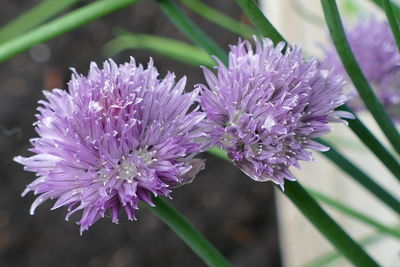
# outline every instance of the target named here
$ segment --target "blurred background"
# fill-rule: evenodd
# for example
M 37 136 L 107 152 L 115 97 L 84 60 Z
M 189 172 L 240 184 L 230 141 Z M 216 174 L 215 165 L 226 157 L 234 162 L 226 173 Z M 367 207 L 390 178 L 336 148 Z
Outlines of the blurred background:
M 26 185 L 34 179 L 34 174 L 26 172 L 11 159 L 18 154 L 28 155 L 29 139 L 36 136 L 32 126 L 38 100 L 43 99 L 42 89 L 65 88 L 71 74 L 69 68 L 73 67 L 85 75 L 92 60 L 100 64 L 111 55 L 105 52 L 105 44 L 114 39 L 119 28 L 138 34 L 150 34 L 190 42 L 167 19 L 154 1 L 146 0 L 113 13 L 29 50 L 0 65 L 0 262 L 0 266 L 86 266 L 90 267 L 103 266 L 204 266 L 200 259 L 166 226 L 144 206 L 139 210 L 137 223 L 122 219 L 117 226 L 107 218 L 99 221 L 80 237 L 78 227 L 74 222 L 78 217 L 72 217 L 68 223 L 64 219 L 66 209 L 50 211 L 52 203 L 46 203 L 37 210 L 35 216 L 29 216 L 29 207 L 35 197 L 31 194 L 23 198 L 19 197 Z M 179 210 L 236 266 L 347 266 L 344 261 L 336 258 L 328 263 L 319 263 L 314 260 L 322 255 L 331 255 L 332 249 L 322 236 L 309 224 L 289 201 L 270 183 L 255 183 L 230 164 L 208 154 L 202 154 L 207 160 L 207 169 L 199 174 L 192 184 L 179 188 L 173 192 L 171 204 Z M 322 56 L 322 48 L 328 40 L 319 0 L 302 1 L 298 0 L 264 1 L 259 3 L 273 23 L 290 42 L 301 43 L 307 55 Z M 398 223 L 398 218 L 322 157 L 316 154 L 316 162 L 303 164 L 303 169 L 295 173 L 301 182 L 343 201 L 391 225 Z M 345 148 L 340 151 L 378 178 L 381 184 L 399 197 L 400 188 L 385 170 L 346 127 L 337 124 L 334 133 L 327 139 L 337 146 Z M 118 63 L 123 63 L 133 56 L 139 63 L 146 64 L 152 56 L 161 75 L 165 75 L 168 70 L 174 71 L 178 78 L 184 75 L 189 77 L 187 90 L 191 90 L 196 83 L 203 82 L 201 69 L 143 49 L 129 49 L 111 56 Z M 387 266 L 399 266 L 400 243 L 378 234 L 378 238 L 367 247 L 374 256 Z M 187 8 L 183 7 L 187 14 L 220 45 L 225 48 L 230 44 L 237 42 L 238 36 L 204 19 Z M 359 18 L 359 14 L 382 16 L 380 12 L 366 0 L 340 0 L 340 6 L 347 23 L 353 23 Z M 0 27 L 37 4 L 40 0 L 1 0 Z M 376 234 L 371 229 L 328 208 L 337 221 L 358 240 Z M 234 0 L 217 1 L 203 0 L 206 4 L 243 23 L 249 24 Z M 374 126 L 368 114 L 361 114 L 363 120 Z M 94 1 L 80 1 L 72 7 L 76 8 Z

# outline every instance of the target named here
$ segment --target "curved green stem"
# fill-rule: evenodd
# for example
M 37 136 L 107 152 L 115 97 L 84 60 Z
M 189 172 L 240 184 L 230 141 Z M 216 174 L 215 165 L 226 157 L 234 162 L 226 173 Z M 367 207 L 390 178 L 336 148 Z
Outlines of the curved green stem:
M 327 142 L 320 139 L 317 139 L 316 141 L 326 146 L 330 147 L 330 150 L 323 153 L 320 153 L 332 161 L 336 165 L 350 176 L 354 180 L 376 197 L 384 203 L 390 208 L 398 214 L 400 214 L 400 203 L 393 195 L 388 192 L 378 184 L 364 172 L 360 169 L 353 163 L 336 150 L 332 145 Z
M 355 242 L 351 238 L 347 233 L 343 231 L 341 227 L 337 225 L 335 221 L 326 213 L 298 182 L 285 182 L 285 191 L 283 192 L 292 202 L 317 229 L 345 256 L 354 264 L 357 266 L 378 266 L 370 256 L 363 251 L 361 247 Z M 207 151 L 212 154 L 225 160 L 230 161 L 224 150 L 215 147 Z
M 349 124 L 350 128 L 365 145 L 375 155 L 377 159 L 381 161 L 394 176 L 396 178 L 400 181 L 400 163 L 380 142 L 369 130 L 360 120 L 354 113 L 355 119 L 350 119 L 346 120 Z M 353 113 L 348 107 L 347 105 L 343 105 L 336 110 L 342 110 L 347 111 Z
M 361 98 L 371 113 L 377 123 L 395 150 L 400 154 L 400 135 L 380 102 L 375 95 L 367 80 L 363 74 L 352 52 L 346 37 L 340 17 L 335 0 L 321 0 L 326 22 L 328 26 L 330 33 L 338 54 L 339 55 L 344 66 L 359 94 Z
M 215 66 L 215 61 L 203 50 L 197 47 L 187 43 L 168 38 L 158 36 L 142 34 L 135 34 L 125 31 L 120 31 L 120 34 L 114 39 L 105 44 L 104 49 L 103 47 L 104 52 L 107 56 L 111 56 L 124 50 L 129 49 L 144 49 L 153 51 L 181 62 L 197 66 L 203 65 L 209 67 Z
M 222 49 L 200 29 L 170 0 L 156 0 L 159 4 L 161 8 L 166 15 L 180 31 L 184 33 L 191 41 L 203 49 L 208 53 L 217 57 L 226 64 L 228 60 L 226 52 Z
M 252 28 L 242 23 L 237 21 L 226 15 L 221 13 L 218 11 L 198 0 L 180 0 L 183 4 L 193 11 L 202 16 L 208 20 L 224 28 L 245 38 L 252 38 L 252 36 L 256 34 L 256 31 Z
M 317 26 L 322 27 L 323 27 L 324 20 L 320 17 L 318 15 L 314 14 L 306 9 L 304 6 L 305 3 L 300 2 L 302 1 L 296 0 L 289 0 L 290 3 L 295 11 L 304 19 Z
M 153 199 L 154 207 L 148 206 L 151 211 L 153 212 L 165 223 L 188 245 L 208 266 L 223 267 L 227 267 L 231 265 L 210 242 L 205 239 L 182 215 L 165 201 L 159 197 L 154 197 Z
M 140 0 L 100 0 L 78 9 L 28 32 L 25 34 L 0 44 L 0 63 L 40 43 L 44 42 L 92 21 L 119 9 L 138 2 Z
M 329 251 L 305 264 L 301 266 L 304 267 L 316 267 L 335 266 L 339 266 L 337 265 L 332 265 L 334 261 L 341 259 L 342 255 L 336 251 L 332 250 L 334 251 Z M 364 247 L 370 245 L 371 245 L 380 241 L 385 237 L 381 232 L 377 232 L 372 234 L 358 240 L 357 241 L 358 243 Z
M 398 51 L 400 51 L 400 31 L 398 23 L 394 15 L 393 8 L 392 10 L 392 5 L 391 1 L 387 0 L 383 0 L 383 7 L 384 9 L 391 28 L 393 35 L 397 45 Z
M 262 35 L 267 37 L 273 41 L 276 45 L 279 42 L 283 41 L 287 43 L 282 36 L 264 15 L 253 0 L 236 0 L 238 4 L 252 22 L 255 25 Z
M 390 1 L 392 5 L 392 7 L 394 14 L 396 17 L 400 18 L 400 6 L 396 3 L 395 3 L 392 1 Z M 384 2 L 383 4 L 382 0 L 369 0 L 372 2 L 376 5 L 383 9 L 384 9 Z
M 345 256 L 356 266 L 379 266 L 347 233 L 343 231 L 341 227 L 337 225 L 335 221 L 326 213 L 298 182 L 285 182 L 285 191 L 284 193 L 319 231 Z
M 353 218 L 376 229 L 377 230 L 389 235 L 395 238 L 400 239 L 400 231 L 391 228 L 385 225 L 371 217 L 359 211 L 349 207 L 348 205 L 334 199 L 318 192 L 312 189 L 308 188 L 307 190 L 311 196 L 315 197 L 318 200 Z
M 0 29 L 0 43 L 12 38 L 33 28 L 41 24 L 47 20 L 55 16 L 63 11 L 69 7 L 82 0 L 44 0 L 30 10 L 25 12 L 20 16 L 13 20 L 9 23 Z

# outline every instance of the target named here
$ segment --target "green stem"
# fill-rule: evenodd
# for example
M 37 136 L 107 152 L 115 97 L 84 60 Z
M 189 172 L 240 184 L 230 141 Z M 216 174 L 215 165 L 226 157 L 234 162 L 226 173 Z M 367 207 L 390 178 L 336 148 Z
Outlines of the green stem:
M 347 40 L 340 17 L 335 0 L 321 0 L 322 5 L 326 21 L 334 44 L 344 66 L 359 94 L 361 98 L 388 139 L 396 151 L 400 154 L 400 135 L 380 102 L 375 95 L 367 80 L 363 74 L 352 52 Z
M 321 154 L 329 159 L 337 166 L 350 176 L 354 180 L 366 189 L 377 198 L 387 205 L 389 207 L 398 214 L 400 214 L 400 203 L 393 195 L 388 192 L 378 184 L 364 172 L 360 169 L 353 163 L 336 150 L 332 145 L 318 138 L 316 141 L 326 146 L 331 147 L 329 151 L 323 153 Z
M 236 0 L 238 4 L 252 22 L 255 25 L 262 35 L 267 37 L 273 41 L 276 44 L 283 41 L 287 43 L 282 36 L 264 15 L 253 0 Z
M 298 182 L 285 182 L 285 189 L 284 193 L 292 202 L 304 215 L 337 249 L 353 263 L 357 266 L 378 266 L 362 249 L 362 248 L 349 237 L 336 223 L 318 204 L 304 189 Z M 230 161 L 224 150 L 215 147 L 210 150 L 206 151 L 225 160 Z
M 44 0 L 30 10 L 24 13 L 0 29 L 0 43 L 19 35 L 41 24 L 47 20 L 57 15 L 69 7 L 82 0 Z
M 336 264 L 337 265 L 332 265 L 334 261 L 341 259 L 342 255 L 336 251 L 329 251 L 307 263 L 302 266 L 305 267 L 316 267 L 335 266 L 339 266 Z M 366 246 L 371 245 L 377 242 L 382 240 L 385 236 L 380 232 L 377 232 L 360 239 L 356 241 L 363 246 Z
M 392 3 L 392 8 L 394 13 L 396 17 L 400 17 L 400 7 L 397 3 L 393 3 L 393 1 L 389 1 Z M 382 0 L 369 0 L 379 7 L 383 9 L 384 9 L 384 4 Z
M 394 15 L 394 13 L 392 7 L 391 1 L 387 0 L 383 0 L 383 7 L 384 9 L 391 28 L 393 35 L 397 45 L 398 51 L 400 51 L 400 32 L 398 23 Z
M 198 0 L 180 0 L 183 4 L 193 11 L 202 16 L 208 20 L 226 29 L 243 37 L 248 39 L 252 38 L 252 36 L 256 34 L 256 31 L 252 28 L 244 24 L 239 22 L 224 14 L 223 14 L 209 6 Z
M 339 226 L 336 223 L 317 203 L 298 182 L 285 182 L 285 190 L 284 194 L 288 197 L 314 226 L 346 257 L 356 266 L 379 266 L 345 231 Z
M 144 49 L 156 52 L 160 54 L 185 63 L 197 66 L 201 65 L 209 67 L 215 66 L 215 61 L 204 51 L 196 46 L 172 39 L 157 36 L 142 34 L 134 34 L 124 31 L 123 30 L 116 38 L 105 44 L 103 50 L 106 55 L 111 56 L 124 50 L 129 49 Z
M 307 190 L 310 195 L 314 197 L 318 200 L 353 218 L 374 228 L 377 230 L 387 234 L 395 238 L 400 239 L 400 232 L 389 227 L 376 220 L 375 219 L 356 210 L 343 203 L 318 192 L 312 189 L 308 188 Z
M 299 1 L 300 0 L 289 0 L 290 3 L 294 10 L 304 19 L 317 26 L 322 27 L 323 27 L 324 21 L 322 18 L 315 14 L 314 14 L 306 9 L 303 4 L 307 4 Z
M 168 18 L 172 21 L 175 26 L 197 45 L 205 50 L 208 54 L 213 55 L 217 57 L 226 64 L 228 60 L 228 58 L 225 51 L 222 49 L 200 29 L 196 25 L 170 0 L 156 0 L 159 4 L 161 8 Z
M 208 241 L 196 230 L 194 226 L 189 223 L 178 211 L 171 206 L 165 201 L 159 197 L 154 197 L 153 199 L 154 207 L 148 206 L 152 212 L 153 212 L 166 224 L 198 255 L 208 266 L 222 267 L 231 265 L 219 252 L 212 244 Z
M 341 258 L 341 255 L 336 251 L 331 251 L 324 254 L 319 257 L 314 259 L 308 263 L 304 264 L 303 267 L 317 267 L 332 266 L 333 262 Z M 376 232 L 368 235 L 360 239 L 359 238 L 358 244 L 359 243 L 363 246 L 368 246 L 374 244 L 375 244 L 380 241 L 384 240 L 384 236 L 382 232 L 378 231 Z M 399 231 L 399 227 L 398 225 L 394 227 L 392 225 L 391 229 L 394 231 Z
M 27 50 L 33 46 L 51 39 L 71 30 L 72 30 L 119 9 L 138 2 L 140 0 L 101 0 L 85 6 L 56 19 L 13 39 L 0 44 L 0 63 L 22 52 Z
M 369 150 L 371 150 L 378 160 L 380 160 L 395 177 L 400 181 L 400 164 L 396 158 L 383 146 L 380 142 L 368 129 L 360 120 L 356 115 L 355 119 L 351 119 L 347 120 L 351 129 L 357 136 L 365 145 Z M 354 113 L 345 105 L 338 108 L 338 110 L 342 110 Z

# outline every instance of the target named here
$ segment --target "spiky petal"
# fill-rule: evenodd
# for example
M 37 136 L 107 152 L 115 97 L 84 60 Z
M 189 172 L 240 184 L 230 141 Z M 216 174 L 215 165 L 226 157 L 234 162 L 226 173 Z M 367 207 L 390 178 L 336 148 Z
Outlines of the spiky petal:
M 86 78 L 74 71 L 68 86 L 69 92 L 58 89 L 44 93 L 47 99 L 39 101 L 41 105 L 35 126 L 39 137 L 31 140 L 33 156 L 27 157 L 18 156 L 14 160 L 26 166 L 25 170 L 35 172 L 38 178 L 29 185 L 23 194 L 33 191 L 38 196 L 32 205 L 31 213 L 47 199 L 57 198 L 53 210 L 62 206 L 68 207 L 67 219 L 75 212 L 82 210 L 82 216 L 79 222 L 81 232 L 87 229 L 109 210 L 113 222 L 118 223 L 119 211 L 124 210 L 129 220 L 133 220 L 140 200 L 152 205 L 151 195 L 169 196 L 172 186 L 176 186 L 190 181 L 195 174 L 204 167 L 204 161 L 192 158 L 202 149 L 198 141 L 204 134 L 196 127 L 204 118 L 203 114 L 195 110 L 188 112 L 198 95 L 198 91 L 184 93 L 186 78 L 182 78 L 176 84 L 174 74 L 169 73 L 162 79 L 158 78 L 158 73 L 151 59 L 146 69 L 136 63 L 132 57 L 130 62 L 119 66 L 111 60 L 105 61 L 102 70 L 93 62 Z
M 303 60 L 303 55 L 300 47 L 294 46 L 283 54 L 284 43 L 279 43 L 275 48 L 270 39 L 255 40 L 255 50 L 249 41 L 239 41 L 237 45 L 231 46 L 229 56 L 229 66 L 225 67 L 220 61 L 217 67 L 217 75 L 204 67 L 204 74 L 208 85 L 197 85 L 201 90 L 200 103 L 213 129 L 212 134 L 213 144 L 227 150 L 229 156 L 238 167 L 250 177 L 257 181 L 272 181 L 283 188 L 284 179 L 295 180 L 294 176 L 289 169 L 292 166 L 299 167 L 299 160 L 312 161 L 312 156 L 308 149 L 323 151 L 328 148 L 312 140 L 330 132 L 329 122 L 341 121 L 340 117 L 351 117 L 351 114 L 343 112 L 334 112 L 333 109 L 343 104 L 348 98 L 342 94 L 343 82 L 340 76 L 334 76 L 328 71 L 321 70 L 319 62 L 313 59 L 308 61 Z

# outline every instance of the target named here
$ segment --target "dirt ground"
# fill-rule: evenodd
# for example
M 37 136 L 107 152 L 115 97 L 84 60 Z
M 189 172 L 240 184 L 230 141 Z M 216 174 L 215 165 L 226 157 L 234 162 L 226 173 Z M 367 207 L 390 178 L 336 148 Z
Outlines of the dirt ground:
M 69 67 L 75 67 L 80 72 L 86 74 L 90 61 L 102 62 L 107 58 L 102 52 L 102 46 L 114 36 L 113 31 L 118 27 L 138 33 L 148 33 L 186 40 L 165 17 L 153 1 L 145 0 L 140 3 L 114 13 L 55 39 L 43 46 L 17 56 L 8 62 L 0 64 L 0 266 L 46 267 L 50 266 L 67 267 L 87 267 L 108 266 L 112 267 L 135 266 L 204 266 L 201 260 L 168 228 L 143 206 L 138 213 L 138 222 L 132 222 L 122 219 L 119 225 L 112 224 L 109 218 L 102 219 L 81 236 L 74 216 L 68 223 L 64 219 L 66 209 L 50 211 L 51 203 L 47 203 L 40 207 L 34 216 L 29 216 L 29 208 L 34 198 L 32 193 L 22 199 L 20 194 L 28 183 L 34 179 L 34 173 L 24 172 L 21 166 L 11 161 L 18 154 L 28 155 L 29 139 L 36 136 L 32 126 L 38 100 L 43 98 L 42 89 L 64 88 L 70 76 Z M 203 154 L 207 161 L 207 169 L 201 172 L 193 183 L 175 190 L 171 204 L 180 210 L 236 266 L 281 266 L 272 183 L 255 183 L 228 163 L 209 155 Z M 201 70 L 149 52 L 139 50 L 124 52 L 113 57 L 119 64 L 133 56 L 140 62 L 146 64 L 149 57 L 153 57 L 162 75 L 172 69 L 178 76 L 187 75 L 189 79 L 188 89 L 203 81 Z M 1 0 L 0 26 L 40 1 L 26 0 Z M 224 47 L 237 41 L 238 37 L 188 12 L 190 16 Z M 238 20 L 242 16 L 234 0 L 208 2 Z

